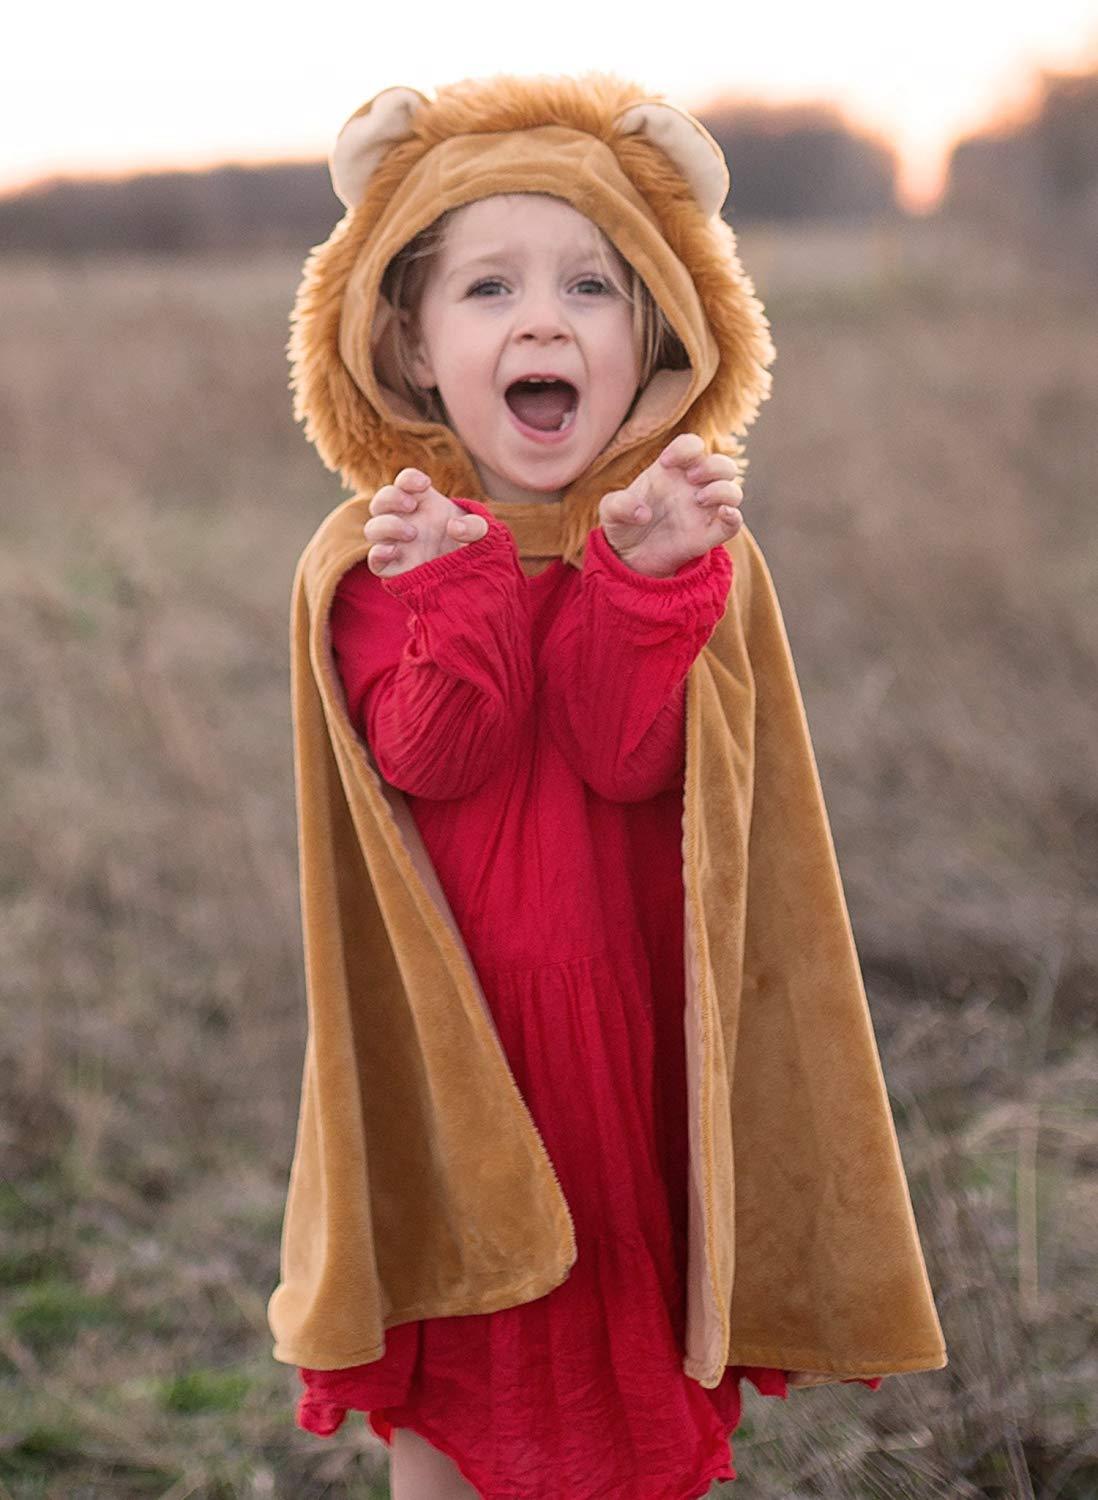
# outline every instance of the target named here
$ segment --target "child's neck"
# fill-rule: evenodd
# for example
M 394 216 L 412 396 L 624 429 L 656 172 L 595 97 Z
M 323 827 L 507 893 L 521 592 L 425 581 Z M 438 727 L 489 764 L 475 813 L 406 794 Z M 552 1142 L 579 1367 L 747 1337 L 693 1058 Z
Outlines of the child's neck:
M 478 469 L 478 473 L 484 493 L 495 503 L 508 504 L 549 504 L 558 503 L 562 500 L 564 491 L 543 491 L 528 489 L 490 472 L 485 472 Z
M 501 491 L 500 486 L 494 485 L 489 497 L 494 503 L 513 504 L 549 504 L 558 503 L 562 500 L 563 492 L 550 493 L 534 491 L 528 491 L 505 486 Z

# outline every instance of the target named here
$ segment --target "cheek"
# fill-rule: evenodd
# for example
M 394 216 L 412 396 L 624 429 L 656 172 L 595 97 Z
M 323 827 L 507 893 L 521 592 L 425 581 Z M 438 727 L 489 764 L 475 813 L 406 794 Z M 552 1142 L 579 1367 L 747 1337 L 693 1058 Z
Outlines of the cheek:
M 604 368 L 621 379 L 634 380 L 639 376 L 640 358 L 636 344 L 631 307 L 625 307 L 618 312 L 603 341 L 602 362 Z
M 455 326 L 449 330 L 445 348 L 440 364 L 452 382 L 459 385 L 465 382 L 474 382 L 479 385 L 490 379 L 495 359 L 494 347 L 481 329 L 474 326 L 467 327 Z

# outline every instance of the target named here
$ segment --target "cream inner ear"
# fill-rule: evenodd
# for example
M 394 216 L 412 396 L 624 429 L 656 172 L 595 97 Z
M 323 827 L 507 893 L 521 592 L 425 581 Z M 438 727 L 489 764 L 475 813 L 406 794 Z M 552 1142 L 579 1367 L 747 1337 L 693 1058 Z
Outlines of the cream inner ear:
M 647 137 L 669 157 L 688 184 L 697 204 L 708 217 L 717 213 L 727 196 L 730 186 L 729 172 L 722 148 L 696 117 L 667 102 L 646 101 L 628 108 L 619 115 L 615 122 L 622 134 L 638 133 Z

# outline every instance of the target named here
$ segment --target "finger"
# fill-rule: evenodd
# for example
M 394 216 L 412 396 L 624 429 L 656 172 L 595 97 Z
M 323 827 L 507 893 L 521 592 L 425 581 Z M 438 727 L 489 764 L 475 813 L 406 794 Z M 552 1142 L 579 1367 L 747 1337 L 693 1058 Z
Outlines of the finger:
M 371 518 L 363 527 L 364 534 L 370 543 L 389 543 L 401 540 L 412 540 L 418 533 L 418 528 L 410 521 L 399 515 L 385 514 Z
M 395 485 L 387 485 L 378 490 L 370 502 L 369 509 L 372 515 L 395 512 L 408 512 L 417 508 L 421 498 L 421 492 L 413 492 Z
M 742 514 L 737 507 L 726 504 L 722 504 L 716 513 L 716 517 L 720 524 L 728 530 L 731 536 L 739 530 L 743 522 Z
M 421 470 L 409 467 L 401 470 L 396 477 L 394 484 L 399 488 L 413 492 L 421 492 L 431 487 L 431 479 Z
M 742 501 L 743 493 L 739 482 L 721 479 L 710 482 L 696 492 L 695 499 L 699 504 L 707 506 L 723 503 L 738 505 Z
M 740 470 L 735 460 L 728 455 L 717 453 L 705 455 L 691 463 L 685 470 L 685 477 L 693 483 L 698 483 L 718 479 L 738 480 Z
M 397 546 L 392 544 L 377 544 L 371 547 L 367 555 L 367 564 L 370 571 L 376 575 L 381 573 L 394 562 L 398 560 L 399 550 Z
M 693 433 L 683 433 L 678 435 L 665 447 L 660 456 L 660 463 L 667 467 L 684 467 L 694 462 L 706 452 L 706 445 L 700 435 Z

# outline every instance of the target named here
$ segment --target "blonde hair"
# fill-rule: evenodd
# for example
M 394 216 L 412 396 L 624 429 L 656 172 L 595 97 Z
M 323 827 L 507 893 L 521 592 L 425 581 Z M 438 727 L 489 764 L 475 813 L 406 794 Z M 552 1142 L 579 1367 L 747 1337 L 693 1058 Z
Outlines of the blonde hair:
M 394 351 L 403 394 L 426 419 L 448 424 L 448 419 L 437 390 L 418 387 L 413 373 L 409 334 L 417 319 L 430 268 L 444 248 L 449 220 L 466 205 L 459 205 L 442 214 L 404 246 L 387 265 L 379 290 L 396 312 L 393 328 Z M 596 254 L 600 271 L 632 307 L 634 340 L 639 368 L 637 395 L 643 390 L 656 368 L 685 369 L 690 364 L 684 347 L 637 271 L 627 262 L 597 227 Z

